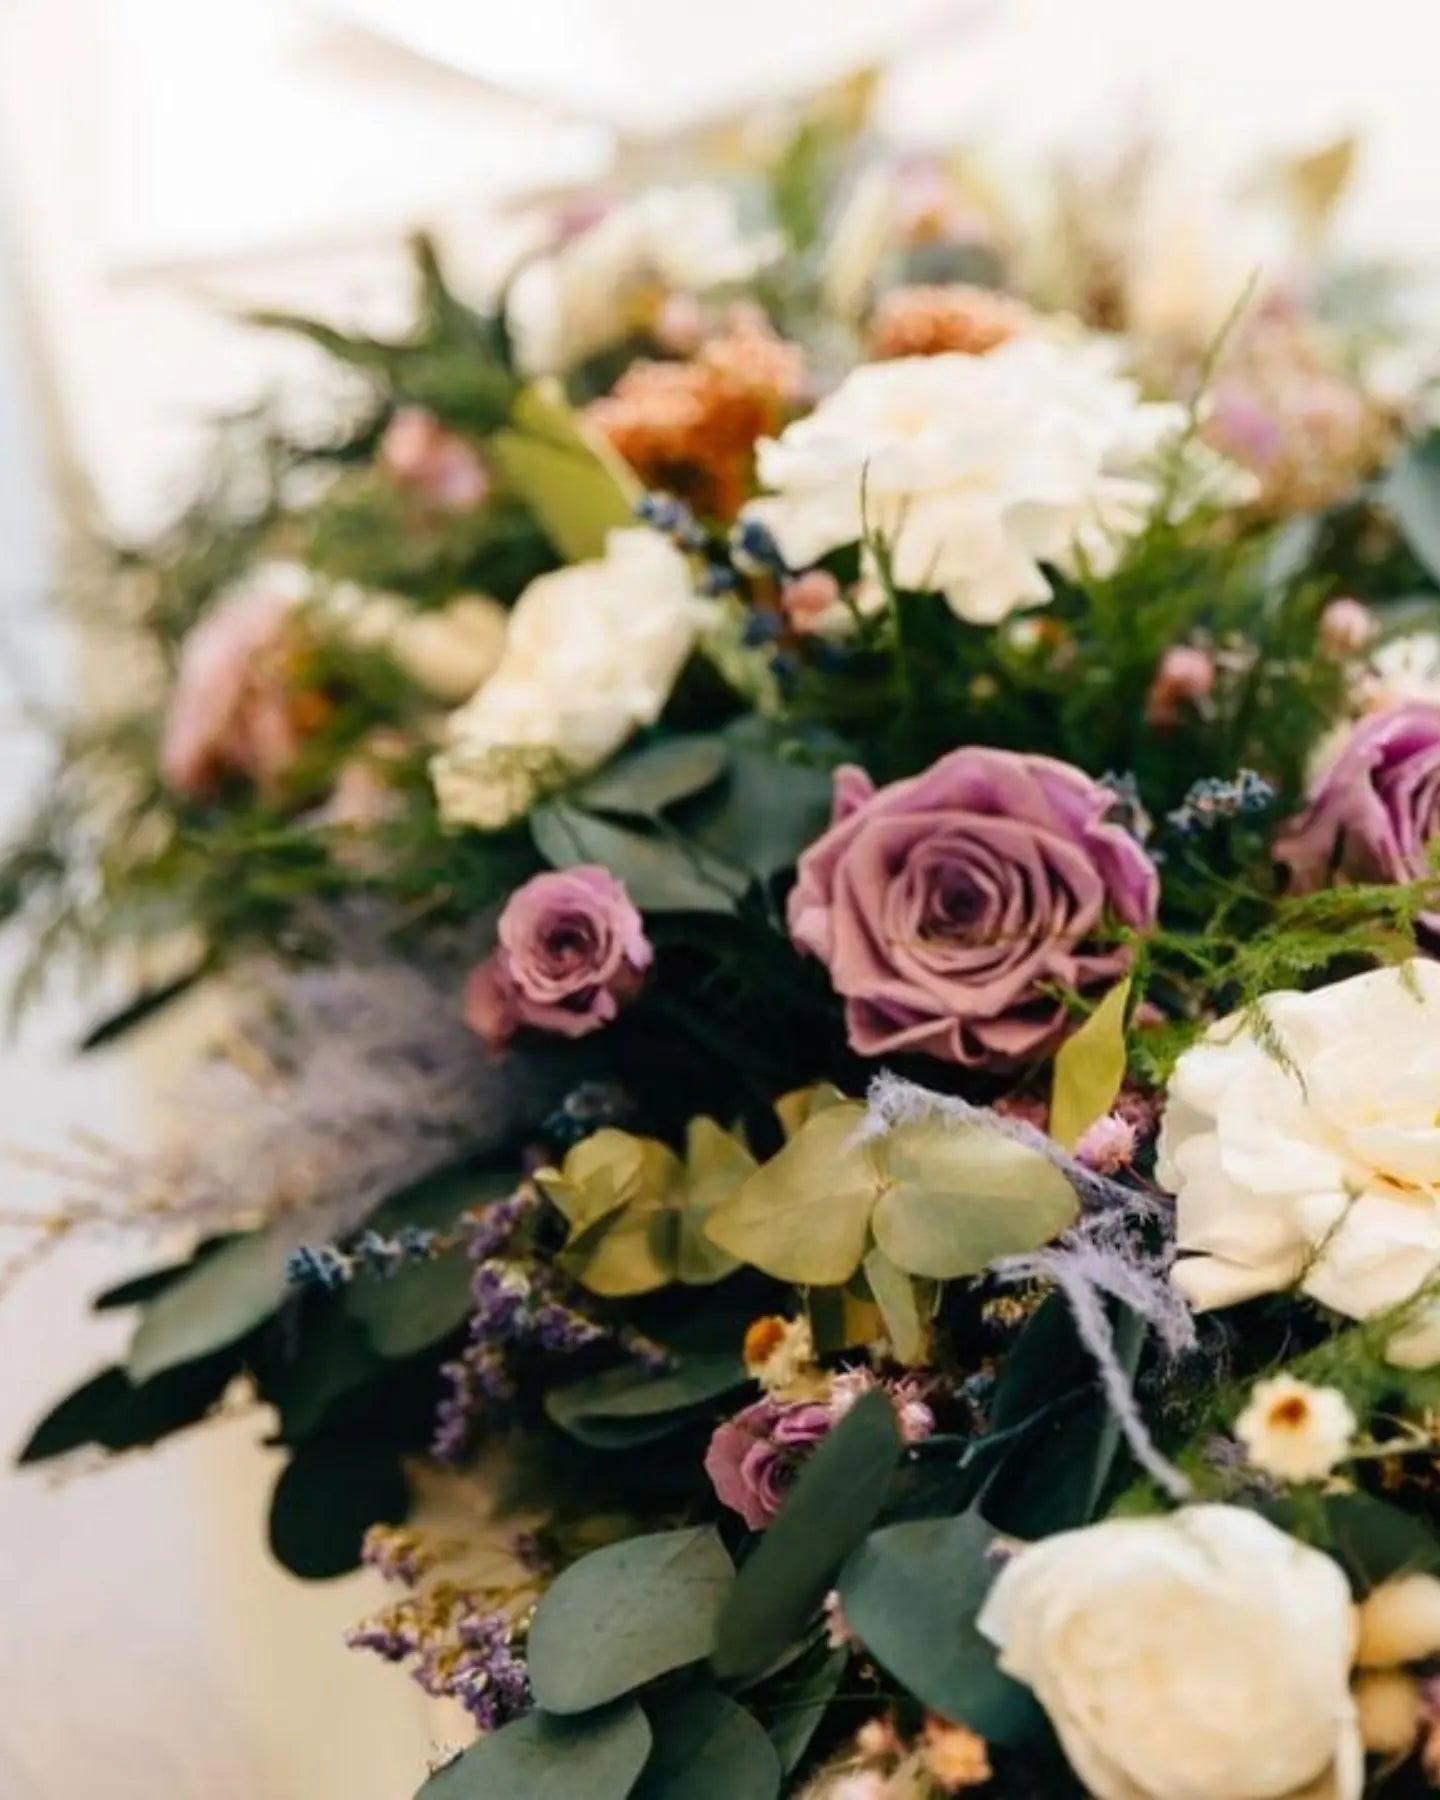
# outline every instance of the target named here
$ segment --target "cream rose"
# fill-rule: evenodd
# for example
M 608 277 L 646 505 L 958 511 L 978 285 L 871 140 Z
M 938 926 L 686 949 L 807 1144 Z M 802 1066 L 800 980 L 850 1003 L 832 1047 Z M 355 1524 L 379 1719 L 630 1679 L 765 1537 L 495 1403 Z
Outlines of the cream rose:
M 759 478 L 774 494 L 753 503 L 749 513 L 769 529 L 787 563 L 799 570 L 874 533 L 891 541 L 895 583 L 904 590 L 940 590 L 961 620 L 988 625 L 1051 597 L 1042 563 L 1074 574 L 1082 564 L 1100 573 L 1114 567 L 1125 543 L 1144 527 L 1160 497 L 1160 454 L 1186 426 L 1183 407 L 1143 402 L 1137 386 L 1117 371 L 1115 346 L 1098 338 L 1063 342 L 1027 333 L 981 356 L 957 354 L 897 359 L 858 367 L 809 415 L 758 447 Z
M 1273 993 L 1262 1002 L 1271 1042 L 1264 1045 L 1241 1018 L 1223 1020 L 1181 1057 L 1171 1078 L 1159 1145 L 1157 1176 L 1177 1197 L 1177 1242 L 1183 1253 L 1173 1277 L 1192 1304 L 1204 1311 L 1293 1286 L 1351 1318 L 1366 1319 L 1402 1305 L 1440 1271 L 1440 965 L 1418 958 L 1401 968 L 1381 969 L 1308 993 Z M 1440 1361 L 1440 1305 L 1427 1304 L 1389 1343 L 1391 1360 L 1416 1368 Z
M 1000 1648 L 1000 1668 L 1032 1689 L 1049 1716 L 1072 1767 L 1096 1800 L 1359 1800 L 1364 1780 L 1363 1751 L 1349 1683 L 1355 1628 L 1347 1582 L 1332 1559 L 1290 1538 L 1256 1513 L 1208 1504 L 1159 1518 L 1113 1520 L 1054 1536 L 1022 1551 L 1002 1570 L 979 1617 L 979 1629 Z
M 542 784 L 557 772 L 589 770 L 609 758 L 639 726 L 654 723 L 713 608 L 695 595 L 688 562 L 668 540 L 645 529 L 611 533 L 604 560 L 576 565 L 540 577 L 527 588 L 513 610 L 503 653 L 490 679 L 446 723 L 447 747 L 432 760 L 431 771 L 442 815 L 449 824 L 495 829 L 526 812 Z

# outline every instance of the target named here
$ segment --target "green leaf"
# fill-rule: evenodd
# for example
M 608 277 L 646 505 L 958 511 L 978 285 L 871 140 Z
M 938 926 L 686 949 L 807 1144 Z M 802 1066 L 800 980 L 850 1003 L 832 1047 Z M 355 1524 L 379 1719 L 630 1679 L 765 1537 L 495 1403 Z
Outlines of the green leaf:
M 1433 432 L 1412 445 L 1391 468 L 1381 487 L 1381 498 L 1397 522 L 1410 549 L 1434 581 L 1440 585 L 1440 432 Z
M 150 1445 L 202 1419 L 220 1400 L 239 1367 L 239 1356 L 223 1352 L 173 1368 L 140 1385 L 132 1382 L 122 1368 L 106 1368 L 67 1396 L 35 1428 L 17 1459 L 23 1466 L 48 1460 L 91 1444 L 114 1453 Z
M 892 1181 L 874 1208 L 874 1229 L 877 1242 L 896 1265 L 912 1274 L 942 1280 L 978 1274 L 999 1258 L 1033 1249 L 1060 1235 L 1078 1217 L 1078 1199 L 1066 1178 L 1042 1153 L 991 1128 L 937 1117 L 903 1124 L 884 1136 L 881 1153 Z
M 634 1794 L 634 1800 L 776 1800 L 783 1772 L 777 1753 L 765 1731 L 745 1708 L 714 1689 L 701 1688 L 677 1695 L 649 1711 L 655 1746 Z
M 651 1732 L 643 1711 L 635 1702 L 628 1702 L 577 1718 L 558 1718 L 536 1711 L 481 1740 L 430 1778 L 419 1791 L 415 1800 L 627 1800 L 651 1750 Z
M 743 1142 L 703 1114 L 689 1120 L 675 1260 L 678 1279 L 686 1285 L 710 1285 L 733 1273 L 740 1264 L 708 1236 L 707 1224 L 716 1209 L 740 1189 L 757 1168 L 756 1159 Z
M 711 786 L 725 773 L 729 760 L 724 740 L 715 734 L 657 739 L 619 758 L 572 792 L 572 800 L 590 811 L 656 819 L 669 807 Z
M 1264 1503 L 1259 1510 L 1284 1529 L 1311 1542 L 1316 1541 L 1340 1563 L 1359 1598 L 1383 1582 L 1407 1573 L 1440 1574 L 1440 1542 L 1422 1520 L 1389 1503 L 1361 1492 L 1323 1496 L 1319 1502 L 1321 1531 L 1317 1532 L 1315 1510 L 1310 1496 L 1298 1500 L 1284 1497 Z
M 131 1345 L 126 1367 L 136 1383 L 231 1343 L 248 1334 L 278 1309 L 287 1292 L 285 1240 L 277 1233 L 255 1233 L 240 1237 L 194 1266 L 191 1272 L 170 1286 L 146 1307 Z
M 645 912 L 693 911 L 731 913 L 750 882 L 746 875 L 686 839 L 616 825 L 566 801 L 553 801 L 531 814 L 530 826 L 537 849 L 553 867 L 561 869 L 591 863 L 601 864 L 622 881 L 635 905 Z
M 928 1330 L 920 1309 L 914 1279 L 894 1263 L 877 1245 L 865 1258 L 863 1267 L 866 1280 L 882 1315 L 885 1330 L 897 1360 L 906 1366 L 917 1367 L 924 1361 L 928 1345 Z
M 512 489 L 519 493 L 536 515 L 557 553 L 569 564 L 603 557 L 609 532 L 633 527 L 640 485 L 633 473 L 600 436 L 586 431 L 568 404 L 558 383 L 543 380 L 521 391 L 514 402 L 510 426 L 489 438 L 488 453 Z
M 774 730 L 766 721 L 747 717 L 725 732 L 730 772 L 725 784 L 684 809 L 683 829 L 720 858 L 763 881 L 794 865 L 800 855 L 829 825 L 832 803 L 831 771 L 781 754 Z
M 1055 1057 L 1049 1127 L 1050 1135 L 1067 1150 L 1073 1151 L 1087 1129 L 1110 1111 L 1122 1087 L 1126 1071 L 1125 1019 L 1131 987 L 1129 977 L 1110 989 L 1078 1030 L 1063 1044 Z
M 848 1649 L 828 1650 L 823 1641 L 785 1672 L 784 1678 L 772 1686 L 767 1682 L 767 1700 L 774 1706 L 768 1732 L 786 1774 L 792 1773 L 802 1761 L 836 1691 L 850 1659 Z
M 421 1262 L 403 1267 L 386 1278 L 359 1276 L 346 1287 L 344 1303 L 349 1316 L 362 1327 L 372 1348 L 384 1358 L 397 1359 L 407 1357 L 452 1334 L 467 1318 L 472 1308 L 471 1289 L 475 1269 L 463 1245 L 457 1245 Z
M 1041 1714 L 1029 1691 L 998 1670 L 995 1647 L 979 1634 L 975 1621 L 998 1570 L 990 1554 L 995 1533 L 975 1512 L 955 1517 L 897 1524 L 874 1533 L 849 1558 L 840 1574 L 839 1589 L 846 1622 L 866 1649 L 901 1686 L 931 1711 L 968 1726 L 990 1741 L 1007 1745 L 1025 1741 L 1041 1724 Z
M 743 1564 L 721 1617 L 713 1662 L 722 1678 L 756 1676 L 777 1660 L 810 1626 L 845 1559 L 873 1526 L 883 1506 L 902 1447 L 891 1401 L 882 1391 L 862 1394 L 805 1464 L 782 1509 Z
M 557 1425 L 581 1442 L 597 1448 L 626 1447 L 657 1439 L 694 1421 L 715 1400 L 742 1387 L 748 1380 L 742 1361 L 734 1354 L 716 1353 L 680 1357 L 665 1374 L 654 1376 L 631 1364 L 548 1392 L 544 1398 L 546 1412 Z
M 713 1647 L 717 1620 L 733 1582 L 733 1566 L 716 1532 L 707 1526 L 630 1539 L 595 1552 L 567 1568 L 542 1598 L 531 1627 L 528 1650 L 531 1679 L 537 1703 L 546 1711 L 568 1715 L 587 1711 L 632 1691 L 673 1670 L 702 1660 Z
M 849 1101 L 813 1114 L 785 1146 L 710 1215 L 706 1234 L 730 1254 L 778 1278 L 809 1286 L 839 1286 L 852 1277 L 864 1258 L 871 1214 L 881 1183 L 870 1146 L 857 1150 L 850 1142 L 865 1114 L 864 1106 Z
M 124 1309 L 146 1303 L 187 1275 L 200 1259 L 221 1247 L 222 1240 L 212 1240 L 208 1246 L 204 1246 L 190 1259 L 151 1270 L 127 1279 L 104 1290 L 92 1300 L 92 1310 L 99 1312 Z
M 269 1544 L 277 1560 L 291 1572 L 305 1579 L 329 1579 L 358 1567 L 365 1532 L 375 1523 L 401 1524 L 410 1509 L 410 1493 L 397 1453 L 392 1447 L 360 1441 L 312 1439 L 296 1449 L 273 1490 L 269 1521 Z
M 384 1367 L 383 1359 L 371 1345 L 363 1330 L 333 1297 L 314 1296 L 315 1303 L 305 1309 L 297 1339 L 287 1355 L 268 1371 L 263 1397 L 279 1410 L 282 1440 L 293 1443 L 312 1434 L 320 1427 L 333 1404 L 375 1377 Z

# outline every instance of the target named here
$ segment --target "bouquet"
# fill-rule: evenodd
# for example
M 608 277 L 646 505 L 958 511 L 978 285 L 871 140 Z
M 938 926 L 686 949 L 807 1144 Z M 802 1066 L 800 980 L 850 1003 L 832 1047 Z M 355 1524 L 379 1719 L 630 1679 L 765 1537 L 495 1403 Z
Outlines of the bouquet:
M 141 984 L 91 1041 L 112 1041 L 198 982 L 224 975 L 230 1014 L 153 1153 L 92 1151 L 44 1240 L 119 1221 L 192 1244 L 97 1300 L 137 1315 L 131 1349 L 38 1423 L 22 1459 L 134 1448 L 246 1403 L 286 1454 L 267 1525 L 279 1561 L 313 1579 L 369 1563 L 394 1593 L 352 1636 L 466 1710 L 474 1740 L 420 1783 L 429 1799 L 922 1800 L 969 1791 L 1006 1800 L 1340 1800 L 1440 1783 L 1440 967 L 1440 462 L 1423 381 L 1368 288 L 1301 253 L 1212 306 L 1193 281 L 1168 305 L 1146 244 L 1143 158 L 1021 217 L 967 161 L 888 158 L 834 105 L 810 114 L 767 169 L 575 206 L 483 307 L 458 296 L 421 243 L 414 332 L 388 343 L 295 318 L 338 374 L 326 436 L 234 420 L 201 497 L 159 542 L 113 551 L 93 585 L 93 627 L 136 672 L 127 702 L 67 728 L 52 788 L 0 868 L 0 895 L 48 961 L 140 968 Z M 1312 214 L 1339 183 L 1333 152 L 1289 172 Z

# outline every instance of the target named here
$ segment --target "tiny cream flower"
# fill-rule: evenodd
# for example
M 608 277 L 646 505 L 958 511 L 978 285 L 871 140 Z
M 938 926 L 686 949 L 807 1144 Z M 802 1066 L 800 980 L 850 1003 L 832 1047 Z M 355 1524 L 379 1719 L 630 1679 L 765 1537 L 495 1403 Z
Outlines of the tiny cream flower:
M 1344 1396 L 1332 1387 L 1317 1387 L 1285 1374 L 1255 1384 L 1248 1404 L 1237 1420 L 1235 1430 L 1253 1467 L 1283 1482 L 1317 1481 L 1330 1473 L 1348 1454 L 1358 1421 Z
M 1433 1575 L 1417 1572 L 1398 1576 L 1377 1586 L 1358 1607 L 1359 1635 L 1356 1661 L 1363 1668 L 1384 1668 L 1424 1660 L 1440 1654 L 1440 1580 Z
M 815 1346 L 808 1318 L 802 1315 L 789 1320 L 773 1315 L 756 1319 L 747 1329 L 744 1340 L 743 1355 L 747 1373 L 767 1391 L 774 1392 L 791 1387 L 815 1365 Z

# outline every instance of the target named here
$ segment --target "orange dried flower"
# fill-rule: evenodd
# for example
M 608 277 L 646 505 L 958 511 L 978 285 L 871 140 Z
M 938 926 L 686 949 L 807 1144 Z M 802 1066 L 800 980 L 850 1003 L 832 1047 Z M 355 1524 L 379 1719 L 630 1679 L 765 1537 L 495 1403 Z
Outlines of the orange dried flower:
M 965 284 L 902 287 L 886 293 L 876 305 L 868 327 L 869 354 L 875 360 L 954 353 L 982 355 L 1031 328 L 1034 316 L 1023 302 L 991 290 Z
M 637 362 L 621 377 L 611 394 L 591 404 L 586 415 L 647 485 L 679 496 L 703 516 L 728 521 L 736 516 L 753 489 L 754 446 L 760 438 L 777 432 L 806 382 L 803 351 L 777 336 L 757 308 L 734 309 L 724 332 L 704 343 L 692 360 L 680 362 Z
M 969 1728 L 931 1716 L 926 1723 L 921 1755 L 927 1772 L 944 1793 L 952 1793 L 982 1785 L 993 1777 L 985 1741 Z

